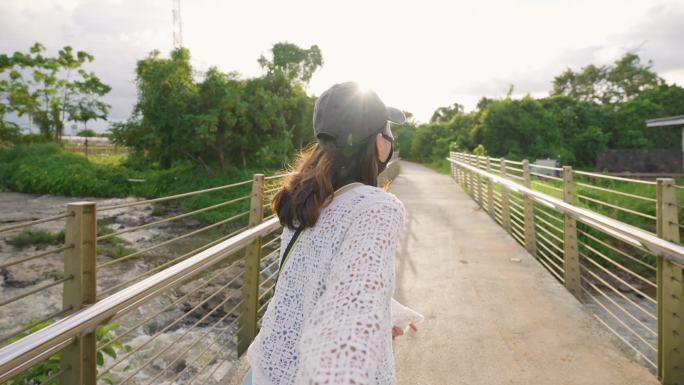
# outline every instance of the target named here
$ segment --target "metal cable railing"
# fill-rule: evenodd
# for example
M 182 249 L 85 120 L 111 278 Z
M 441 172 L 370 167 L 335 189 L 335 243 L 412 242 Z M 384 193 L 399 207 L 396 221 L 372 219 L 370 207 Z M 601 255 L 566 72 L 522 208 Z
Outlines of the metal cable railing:
M 213 377 L 231 360 L 244 353 L 255 336 L 272 296 L 277 278 L 281 237 L 276 231 L 281 227 L 275 213 L 265 216 L 271 209 L 267 201 L 279 188 L 277 179 L 293 174 L 288 173 L 271 176 L 255 175 L 253 180 L 194 192 L 97 208 L 94 203 L 84 202 L 68 208 L 68 213 L 52 220 L 67 218 L 65 245 L 28 257 L 23 256 L 9 262 L 10 266 L 61 252 L 65 253 L 65 276 L 49 284 L 53 287 L 63 284 L 66 301 L 64 309 L 51 312 L 29 324 L 17 326 L 5 340 L 10 345 L 0 348 L 0 383 L 27 373 L 39 373 L 41 381 L 57 381 L 61 383 L 94 385 L 97 380 L 112 384 L 175 382 L 208 384 L 218 382 Z M 167 201 L 251 184 L 252 193 L 167 218 L 99 234 L 95 230 L 112 222 L 98 223 L 97 213 Z M 250 209 L 181 234 L 110 260 L 97 259 L 96 242 L 123 243 L 117 237 L 248 200 Z M 231 227 L 215 239 L 157 259 L 151 268 L 137 269 L 121 277 L 116 277 L 116 273 L 148 260 L 134 257 L 199 236 L 206 238 L 209 231 L 223 225 Z M 7 302 L 27 298 L 43 287 L 35 287 L 3 301 Z M 102 290 L 89 277 L 106 277 Z M 65 287 L 76 280 L 83 284 L 79 287 Z M 79 224 L 78 232 L 68 224 L 72 221 Z M 235 222 L 247 218 L 245 226 Z M 80 261 L 81 266 L 74 266 L 74 261 Z
M 200 190 L 163 197 L 152 199 L 143 200 L 102 207 L 97 208 L 98 212 L 106 211 L 153 203 L 162 202 L 206 193 L 223 190 L 230 188 L 247 185 L 252 183 L 252 180 L 247 180 L 222 186 Z
M 669 179 L 660 179 L 656 182 L 638 180 L 573 170 L 569 167 L 557 168 L 539 167 L 562 173 L 562 178 L 542 176 L 530 171 L 538 166 L 524 161 L 515 163 L 499 158 L 502 173 L 495 173 L 483 170 L 475 164 L 473 156 L 451 153 L 449 158 L 454 178 L 483 208 L 487 207 L 473 193 L 473 180 L 481 181 L 475 187 L 486 186 L 486 195 L 494 196 L 493 219 L 507 229 L 513 238 L 523 246 L 560 282 L 591 310 L 595 318 L 641 357 L 643 363 L 668 384 L 682 380 L 684 362 L 678 352 L 679 337 L 670 337 L 684 334 L 684 298 L 684 248 L 679 243 L 679 200 L 678 193 L 682 188 Z M 548 183 L 539 183 L 535 178 L 546 179 Z M 587 182 L 581 178 L 590 178 L 596 182 Z M 561 193 L 559 198 L 548 193 Z M 491 159 L 485 159 L 484 163 L 491 164 Z M 625 219 L 632 220 L 634 224 L 626 223 Z M 508 164 L 520 164 L 513 168 Z
M 252 244 L 255 239 L 268 235 L 281 226 L 275 219 L 257 225 L 241 233 L 141 281 L 68 316 L 53 324 L 35 332 L 0 350 L 0 382 L 6 381 L 36 362 L 37 357 L 44 358 L 54 353 L 56 349 L 62 349 L 73 342 L 74 338 L 90 331 L 92 327 L 104 324 L 120 317 L 197 274 L 208 269 L 224 260 L 228 256 Z

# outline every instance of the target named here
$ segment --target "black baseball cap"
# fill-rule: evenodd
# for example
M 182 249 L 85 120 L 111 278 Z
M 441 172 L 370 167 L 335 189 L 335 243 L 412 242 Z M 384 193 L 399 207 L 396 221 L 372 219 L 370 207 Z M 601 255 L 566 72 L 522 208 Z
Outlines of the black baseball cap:
M 404 113 L 399 109 L 386 106 L 374 91 L 365 89 L 355 82 L 347 82 L 334 85 L 320 95 L 314 106 L 313 118 L 314 134 L 317 139 L 323 134 L 332 137 L 337 147 L 352 147 L 364 141 L 374 134 L 383 131 L 389 122 L 400 124 L 404 123 L 406 119 Z M 391 136 L 391 132 L 386 133 Z

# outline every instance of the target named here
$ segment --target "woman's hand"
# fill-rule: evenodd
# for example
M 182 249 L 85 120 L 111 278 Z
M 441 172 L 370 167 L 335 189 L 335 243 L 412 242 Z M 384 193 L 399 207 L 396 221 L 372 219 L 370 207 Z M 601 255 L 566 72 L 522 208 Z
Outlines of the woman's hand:
M 395 338 L 404 334 L 403 330 L 399 327 L 397 326 L 393 326 L 392 331 L 392 339 L 394 340 Z M 411 323 L 410 324 L 409 323 L 410 327 L 414 332 L 417 332 L 417 328 L 415 324 Z

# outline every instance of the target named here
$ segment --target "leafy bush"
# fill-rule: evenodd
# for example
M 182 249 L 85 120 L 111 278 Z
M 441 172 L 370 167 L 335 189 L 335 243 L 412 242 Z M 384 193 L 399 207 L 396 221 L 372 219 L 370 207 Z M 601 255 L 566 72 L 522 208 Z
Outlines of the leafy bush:
M 49 377 L 59 372 L 61 361 L 61 353 L 56 353 L 45 360 L 19 374 L 18 376 L 6 383 L 6 385 L 25 385 L 30 384 L 53 385 L 58 385 L 57 379 L 53 379 L 48 382 Z M 96 363 L 98 367 L 104 365 L 104 354 L 116 359 L 119 353 L 124 352 L 129 352 L 132 350 L 131 346 L 122 343 L 112 334 L 112 330 L 119 326 L 115 322 L 96 328 L 96 340 L 98 345 L 110 344 L 106 347 L 97 351 Z M 27 336 L 52 324 L 55 321 L 49 320 L 36 324 L 24 332 L 19 334 L 11 339 L 9 343 L 15 342 Z M 34 319 L 21 326 L 27 326 L 32 323 L 36 322 Z M 112 382 L 105 376 L 104 381 L 110 383 Z
M 83 137 L 96 137 L 97 135 L 97 134 L 94 130 L 90 129 L 83 129 L 77 133 L 78 136 Z
M 19 145 L 0 152 L 0 180 L 4 187 L 13 191 L 73 196 L 124 197 L 130 194 L 130 184 L 126 169 L 115 167 L 106 167 L 92 164 L 86 159 L 80 156 L 62 151 L 58 144 L 52 143 L 45 144 Z

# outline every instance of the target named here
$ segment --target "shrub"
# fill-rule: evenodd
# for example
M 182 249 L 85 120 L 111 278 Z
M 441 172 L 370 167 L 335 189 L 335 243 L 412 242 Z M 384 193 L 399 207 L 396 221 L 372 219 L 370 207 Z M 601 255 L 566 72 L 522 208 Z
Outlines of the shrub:
M 64 243 L 65 235 L 63 230 L 59 232 L 55 233 L 40 229 L 27 229 L 12 237 L 7 240 L 7 243 L 18 248 L 23 248 L 32 245 L 37 246 L 54 245 Z

